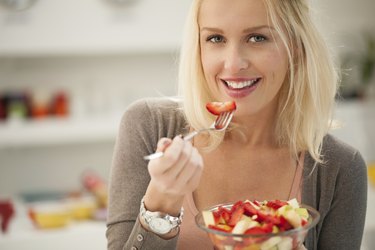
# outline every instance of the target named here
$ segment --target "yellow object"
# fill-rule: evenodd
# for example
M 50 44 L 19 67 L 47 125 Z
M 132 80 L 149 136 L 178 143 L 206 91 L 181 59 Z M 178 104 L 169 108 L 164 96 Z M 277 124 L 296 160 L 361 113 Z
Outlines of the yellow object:
M 35 213 L 35 222 L 39 228 L 54 228 L 66 226 L 69 222 L 70 221 L 70 217 L 68 212 L 56 213 L 51 212 L 53 213 Z
M 78 220 L 83 220 L 90 219 L 92 218 L 94 213 L 97 208 L 97 204 L 96 200 L 92 197 L 82 197 L 80 198 L 70 199 L 66 201 L 68 205 L 72 218 Z
M 373 185 L 375 186 L 375 162 L 373 162 L 369 164 L 368 167 L 368 172 L 369 182 Z
M 30 205 L 29 210 L 29 215 L 32 220 L 37 227 L 42 229 L 55 228 L 66 226 L 70 222 L 71 218 L 70 212 L 68 208 L 64 203 L 60 202 L 37 202 L 39 203 L 34 203 Z
M 261 250 L 261 248 L 259 244 L 252 244 L 252 245 L 242 248 L 244 250 Z
M 72 218 L 78 220 L 82 220 L 91 219 L 95 210 L 95 208 L 94 206 L 88 207 L 90 206 L 77 206 L 73 208 L 72 207 L 71 212 Z

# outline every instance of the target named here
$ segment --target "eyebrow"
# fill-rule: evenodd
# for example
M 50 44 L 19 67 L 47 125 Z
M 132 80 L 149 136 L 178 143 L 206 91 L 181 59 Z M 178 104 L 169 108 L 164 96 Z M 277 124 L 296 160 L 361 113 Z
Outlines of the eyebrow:
M 247 33 L 256 31 L 264 29 L 273 30 L 275 30 L 275 28 L 271 26 L 265 25 L 261 25 L 259 26 L 251 27 L 244 30 L 243 29 L 243 33 Z M 208 27 L 204 27 L 200 29 L 200 31 L 204 31 L 217 32 L 222 32 L 222 30 L 218 28 Z

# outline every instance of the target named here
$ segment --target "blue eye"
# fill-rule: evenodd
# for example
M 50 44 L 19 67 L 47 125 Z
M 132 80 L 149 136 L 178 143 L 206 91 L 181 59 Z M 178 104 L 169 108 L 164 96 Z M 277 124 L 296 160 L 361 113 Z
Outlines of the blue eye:
M 212 35 L 214 36 L 209 36 L 206 40 L 213 43 L 220 43 L 224 42 L 224 38 L 222 36 L 218 35 Z
M 252 35 L 251 37 L 250 35 L 249 41 L 255 43 L 257 43 L 262 42 L 267 40 L 266 37 L 265 37 L 261 35 Z

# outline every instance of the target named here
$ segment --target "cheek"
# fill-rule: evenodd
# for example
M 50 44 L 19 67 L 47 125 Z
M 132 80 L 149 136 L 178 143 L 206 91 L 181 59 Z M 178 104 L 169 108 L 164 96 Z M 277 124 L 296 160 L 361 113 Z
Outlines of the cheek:
M 204 74 L 205 74 L 206 80 L 211 81 L 209 80 L 215 79 L 215 77 L 219 71 L 220 67 L 220 61 L 217 55 L 217 54 L 211 52 L 206 50 L 203 50 L 201 54 L 202 65 Z
M 266 69 L 268 68 L 271 73 L 272 71 L 272 80 L 278 80 L 282 82 L 283 82 L 284 79 L 288 69 L 288 61 L 286 55 L 282 54 L 278 53 L 273 53 L 264 58 L 263 64 Z

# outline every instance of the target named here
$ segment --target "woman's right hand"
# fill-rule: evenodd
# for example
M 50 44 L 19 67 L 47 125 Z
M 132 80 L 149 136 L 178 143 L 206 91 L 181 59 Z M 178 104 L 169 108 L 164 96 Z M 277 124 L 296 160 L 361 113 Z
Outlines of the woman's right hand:
M 145 205 L 148 210 L 164 212 L 173 215 L 178 215 L 185 195 L 192 192 L 198 187 L 203 168 L 203 161 L 201 156 L 197 149 L 188 141 L 183 140 L 180 136 L 176 136 L 173 140 L 166 138 L 160 139 L 156 151 L 164 151 L 164 156 L 150 161 L 148 167 L 151 180 L 145 195 Z

